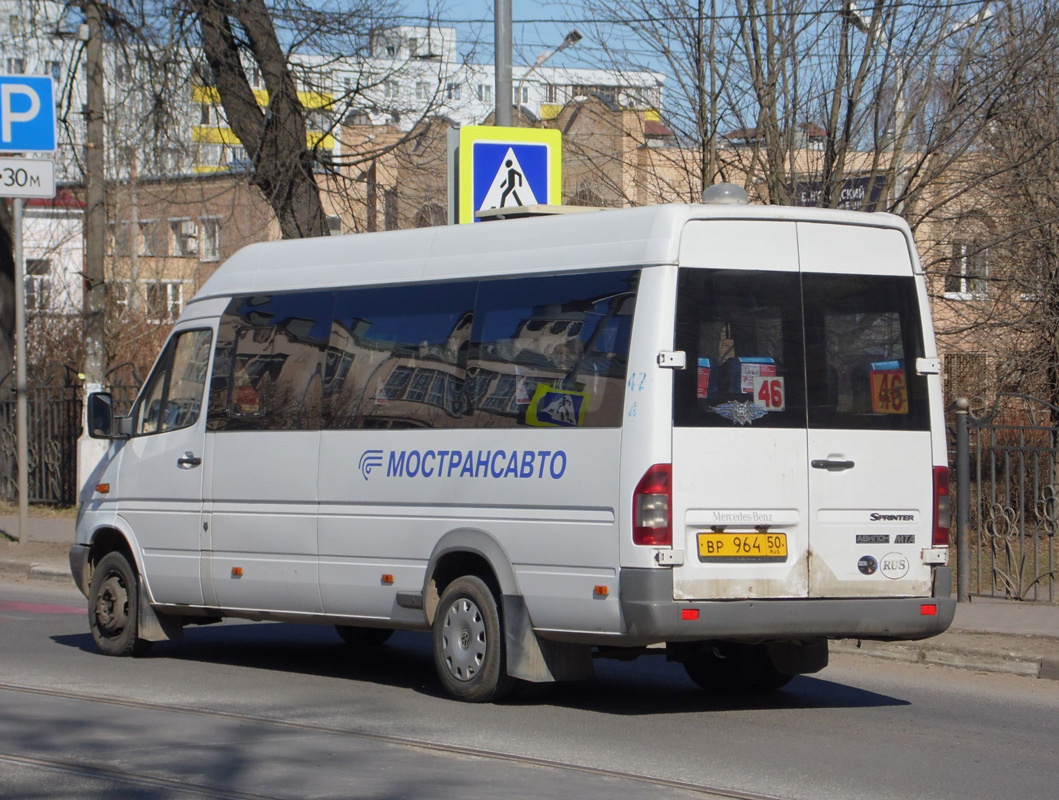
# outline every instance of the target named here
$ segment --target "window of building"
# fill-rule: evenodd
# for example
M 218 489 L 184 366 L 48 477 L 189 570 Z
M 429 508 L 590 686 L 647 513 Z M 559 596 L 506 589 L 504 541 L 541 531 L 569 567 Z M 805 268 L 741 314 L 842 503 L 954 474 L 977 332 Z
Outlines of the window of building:
M 434 97 L 435 92 L 435 88 L 432 83 L 425 81 L 418 81 L 416 84 L 416 100 L 429 101 Z
M 23 74 L 25 70 L 25 61 L 23 58 L 9 57 L 6 62 L 7 66 L 7 72 L 10 74 Z
M 156 220 L 148 220 L 139 222 L 139 248 L 138 255 L 146 257 L 163 257 L 168 255 L 169 249 L 168 231 L 164 224 Z
M 184 302 L 184 285 L 182 281 L 157 280 L 145 281 L 146 297 L 146 310 L 147 318 L 153 322 L 169 322 L 175 320 L 183 310 Z
M 51 259 L 45 258 L 41 259 L 25 259 L 25 306 L 27 311 L 44 311 L 51 307 L 52 271 Z
M 516 99 L 516 102 L 520 102 L 523 104 L 529 103 L 529 87 L 525 85 L 521 87 L 521 100 Z
M 945 282 L 945 292 L 948 297 L 958 299 L 968 299 L 978 297 L 983 297 L 987 294 L 988 278 L 988 250 L 978 243 L 967 241 L 955 241 L 952 246 L 952 254 Z
M 170 235 L 170 252 L 176 257 L 189 257 L 198 254 L 198 229 L 196 223 L 189 219 L 173 219 L 169 221 Z
M 45 72 L 50 75 L 55 82 L 60 82 L 62 69 L 61 68 L 61 62 L 50 60 L 45 62 Z
M 491 84 L 478 84 L 476 89 L 477 99 L 482 102 L 488 103 L 492 102 L 492 92 L 493 88 Z
M 205 218 L 200 220 L 199 231 L 199 249 L 200 259 L 205 262 L 216 261 L 220 259 L 220 220 L 212 218 Z
M 448 83 L 446 86 L 446 96 L 449 101 L 458 101 L 461 99 L 462 85 L 459 83 Z

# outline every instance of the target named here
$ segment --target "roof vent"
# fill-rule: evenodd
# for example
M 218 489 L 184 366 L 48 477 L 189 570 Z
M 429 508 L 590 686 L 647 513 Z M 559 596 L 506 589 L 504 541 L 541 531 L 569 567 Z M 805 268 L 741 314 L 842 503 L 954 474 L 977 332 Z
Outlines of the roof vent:
M 727 205 L 748 204 L 748 194 L 743 188 L 731 183 L 725 182 L 712 185 L 705 189 L 702 194 L 702 203 L 707 204 Z

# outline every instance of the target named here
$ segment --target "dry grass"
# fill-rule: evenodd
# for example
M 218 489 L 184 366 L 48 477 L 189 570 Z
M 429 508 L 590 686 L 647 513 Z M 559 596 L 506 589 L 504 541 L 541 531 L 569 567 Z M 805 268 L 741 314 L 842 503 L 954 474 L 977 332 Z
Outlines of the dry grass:
M 44 504 L 31 504 L 29 508 L 29 516 L 33 517 L 53 519 L 76 519 L 76 508 Z M 17 516 L 19 512 L 19 507 L 17 503 L 0 500 L 0 516 Z

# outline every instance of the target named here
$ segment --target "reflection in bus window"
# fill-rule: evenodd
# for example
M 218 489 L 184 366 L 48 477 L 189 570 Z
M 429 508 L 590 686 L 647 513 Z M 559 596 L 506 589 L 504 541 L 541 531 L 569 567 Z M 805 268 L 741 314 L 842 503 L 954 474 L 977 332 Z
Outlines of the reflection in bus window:
M 463 417 L 463 365 L 472 321 L 476 282 L 461 282 L 429 285 L 369 288 L 339 291 L 332 326 L 331 346 L 335 361 L 347 365 L 329 378 L 325 401 L 324 428 L 335 429 L 395 427 L 459 427 Z
M 638 277 L 637 270 L 483 281 L 480 285 L 465 388 L 475 427 L 508 427 L 517 425 L 606 427 L 621 425 L 631 323 Z
M 284 295 L 268 295 L 234 298 L 221 320 L 218 335 L 218 350 L 211 394 L 210 429 L 291 429 L 312 430 L 318 428 L 324 387 L 325 357 L 329 344 L 333 294 L 329 292 L 309 292 Z
M 212 336 L 208 330 L 183 331 L 171 340 L 157 366 L 147 383 L 135 414 L 137 434 L 157 433 L 191 426 L 198 420 L 203 397 Z

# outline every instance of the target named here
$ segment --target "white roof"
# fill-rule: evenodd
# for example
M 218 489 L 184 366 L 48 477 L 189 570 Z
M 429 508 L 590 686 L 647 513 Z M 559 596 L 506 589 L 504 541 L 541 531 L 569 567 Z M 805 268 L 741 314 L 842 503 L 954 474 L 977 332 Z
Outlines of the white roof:
M 417 281 L 443 281 L 485 275 L 541 274 L 573 268 L 598 269 L 626 266 L 651 266 L 677 263 L 682 227 L 692 219 L 739 219 L 815 221 L 899 229 L 909 238 L 904 221 L 888 214 L 773 206 L 692 205 L 674 204 L 537 218 L 260 243 L 247 246 L 233 255 L 208 279 L 193 301 L 244 294 Z

